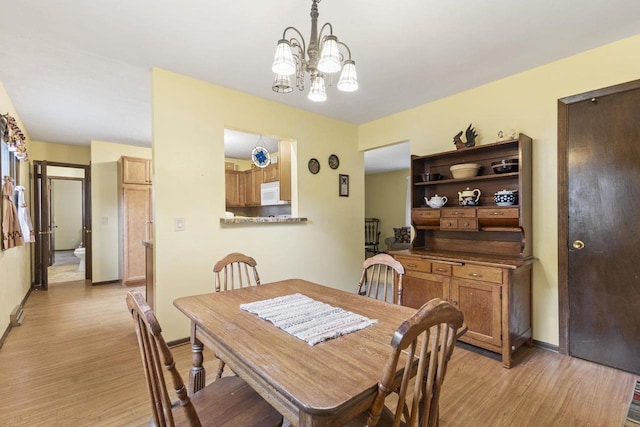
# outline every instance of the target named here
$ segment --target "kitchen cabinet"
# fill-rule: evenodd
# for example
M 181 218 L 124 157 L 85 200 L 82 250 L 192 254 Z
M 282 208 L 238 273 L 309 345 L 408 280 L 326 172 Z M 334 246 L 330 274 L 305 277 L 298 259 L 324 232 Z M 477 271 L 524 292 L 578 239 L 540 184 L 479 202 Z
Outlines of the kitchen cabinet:
M 150 159 L 138 158 L 124 156 L 121 158 L 122 166 L 122 183 L 127 184 L 152 184 L 152 163 Z
M 503 367 L 510 368 L 512 359 L 512 353 L 523 344 L 531 344 L 532 331 L 531 312 L 532 231 L 531 208 L 531 167 L 532 139 L 521 133 L 517 139 L 425 156 L 411 156 L 411 216 L 414 234 L 410 249 L 391 253 L 405 268 L 402 304 L 418 308 L 434 297 L 448 300 L 463 312 L 467 331 L 459 340 L 502 355 Z M 476 177 L 453 179 L 449 167 L 462 163 L 477 163 L 482 166 Z M 476 206 L 458 206 L 458 193 L 467 189 L 478 189 L 481 193 Z M 519 167 L 517 171 L 498 174 L 492 170 L 491 163 L 503 159 L 518 159 Z M 500 190 L 514 191 L 518 196 L 516 204 L 507 206 L 496 206 L 493 195 Z M 448 199 L 447 205 L 440 208 L 429 208 L 424 198 L 429 200 L 436 195 Z M 434 181 L 423 181 L 423 175 L 441 174 L 442 179 Z
M 272 182 L 276 182 L 280 180 L 279 165 L 279 163 L 271 163 L 263 169 L 263 182 L 265 183 Z
M 263 168 L 255 168 L 245 171 L 244 172 L 245 200 L 245 206 L 257 206 L 261 205 L 261 185 L 263 182 Z
M 245 202 L 245 175 L 243 172 L 232 170 L 225 170 L 225 203 L 226 207 L 237 207 L 244 206 Z
M 142 242 L 153 240 L 153 222 L 151 172 L 151 160 L 122 156 L 118 162 L 118 185 L 119 195 L 118 199 L 119 241 L 119 273 L 122 286 L 138 286 L 145 283 L 146 277 L 145 249 Z
M 122 187 L 122 244 L 121 279 L 123 285 L 142 285 L 146 280 L 145 249 L 142 242 L 152 239 L 152 220 L 151 185 L 135 185 L 129 184 Z

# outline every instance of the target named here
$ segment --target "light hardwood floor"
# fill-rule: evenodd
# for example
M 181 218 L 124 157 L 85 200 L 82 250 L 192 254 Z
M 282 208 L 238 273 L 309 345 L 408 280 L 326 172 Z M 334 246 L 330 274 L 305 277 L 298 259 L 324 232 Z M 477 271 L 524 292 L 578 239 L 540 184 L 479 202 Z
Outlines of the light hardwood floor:
M 0 352 L 0 426 L 145 426 L 149 419 L 148 398 L 132 320 L 126 309 L 124 296 L 128 290 L 117 285 L 90 286 L 80 281 L 51 285 L 49 292 L 35 291 L 25 305 L 26 318 L 22 327 L 13 328 Z M 535 348 L 518 350 L 515 366 L 509 370 L 503 369 L 501 362 L 457 347 L 449 366 L 441 400 L 441 427 L 465 426 L 622 426 L 626 414 L 634 375 Z M 173 348 L 178 368 L 186 381 L 191 361 L 190 345 Z M 215 372 L 216 364 L 212 354 L 205 351 L 205 365 L 210 373 Z

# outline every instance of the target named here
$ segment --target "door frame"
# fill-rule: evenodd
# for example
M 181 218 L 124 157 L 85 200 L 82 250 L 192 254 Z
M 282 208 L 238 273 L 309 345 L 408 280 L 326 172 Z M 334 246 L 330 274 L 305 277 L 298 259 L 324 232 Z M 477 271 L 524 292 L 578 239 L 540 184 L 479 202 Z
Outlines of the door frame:
M 83 228 L 83 238 L 85 249 L 85 280 L 92 281 L 92 221 L 91 198 L 91 165 L 74 164 L 70 163 L 43 161 L 34 161 L 33 164 L 40 164 L 44 167 L 50 166 L 84 169 L 84 177 L 82 181 L 83 204 L 82 208 Z M 40 215 L 39 209 L 43 209 L 38 200 L 35 200 L 33 205 L 38 212 L 34 212 L 34 215 Z M 38 269 L 38 262 L 36 258 L 35 263 L 35 268 Z M 34 176 L 33 186 L 35 186 L 35 181 L 36 177 Z M 34 198 L 36 198 L 36 192 L 33 190 Z M 45 291 L 49 286 L 44 286 Z M 43 274 L 47 275 L 46 270 Z M 47 279 L 44 283 L 48 283 Z M 44 281 L 40 280 L 41 284 Z M 58 179 L 60 177 L 53 177 Z
M 557 155 L 558 167 L 558 293 L 559 315 L 559 352 L 564 355 L 569 354 L 569 318 L 570 314 L 569 303 L 569 238 L 568 157 L 568 150 L 569 108 L 572 104 L 590 99 L 616 94 L 633 90 L 640 89 L 640 80 L 633 81 L 558 99 L 558 151 Z

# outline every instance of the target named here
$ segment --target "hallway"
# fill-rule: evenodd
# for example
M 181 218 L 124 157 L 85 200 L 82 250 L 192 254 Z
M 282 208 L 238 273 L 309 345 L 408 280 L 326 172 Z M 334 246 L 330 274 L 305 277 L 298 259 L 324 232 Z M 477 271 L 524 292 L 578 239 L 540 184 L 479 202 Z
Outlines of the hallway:
M 50 284 L 49 291 L 33 291 L 25 304 L 25 318 L 22 326 L 12 329 L 0 351 L 0 377 L 4 386 L 0 388 L 0 426 L 147 426 L 150 415 L 148 396 L 132 319 L 126 308 L 125 296 L 129 289 L 116 284 L 96 286 L 85 285 L 85 281 Z M 187 379 L 191 361 L 190 345 L 183 345 L 172 349 L 182 377 Z M 215 359 L 205 352 L 205 360 L 209 362 Z M 204 364 L 212 372 L 217 366 Z

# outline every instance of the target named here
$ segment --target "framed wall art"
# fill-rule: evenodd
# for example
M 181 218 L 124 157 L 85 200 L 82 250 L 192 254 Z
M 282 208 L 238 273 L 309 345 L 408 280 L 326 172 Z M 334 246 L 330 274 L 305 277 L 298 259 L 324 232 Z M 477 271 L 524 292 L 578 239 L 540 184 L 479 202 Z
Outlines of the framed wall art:
M 348 197 L 349 195 L 349 175 L 341 174 L 339 174 L 339 196 L 344 197 Z

